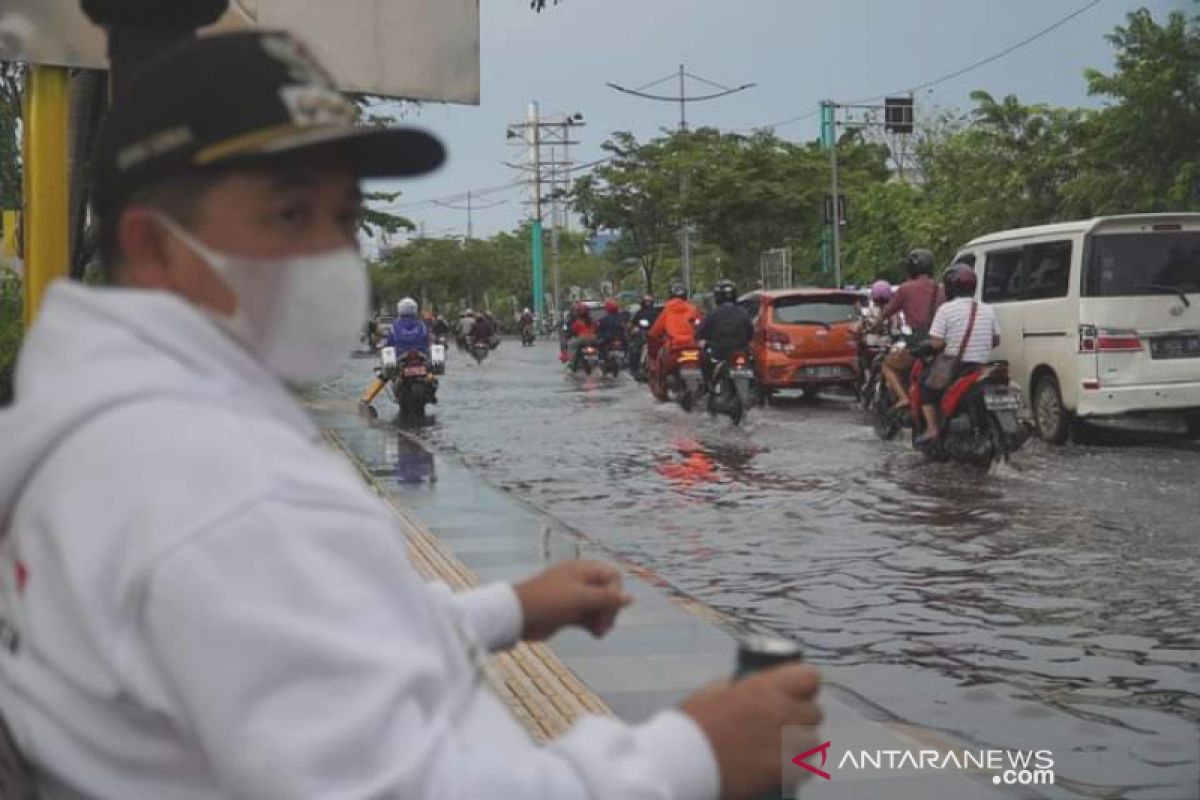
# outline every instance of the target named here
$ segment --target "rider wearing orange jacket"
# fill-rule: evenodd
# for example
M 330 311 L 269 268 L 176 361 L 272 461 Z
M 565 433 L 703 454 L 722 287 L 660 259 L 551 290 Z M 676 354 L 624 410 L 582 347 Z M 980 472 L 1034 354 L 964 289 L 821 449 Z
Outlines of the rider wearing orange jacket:
M 648 334 L 649 351 L 648 355 L 650 359 L 656 358 L 662 345 L 667 344 L 667 354 L 695 344 L 696 325 L 703 319 L 703 313 L 686 299 L 686 290 L 680 283 L 675 283 L 670 286 L 669 299 Z

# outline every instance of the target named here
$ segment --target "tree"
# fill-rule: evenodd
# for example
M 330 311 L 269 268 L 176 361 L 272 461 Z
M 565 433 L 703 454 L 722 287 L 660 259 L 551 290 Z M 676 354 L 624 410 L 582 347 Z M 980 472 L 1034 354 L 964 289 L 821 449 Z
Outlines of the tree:
M 663 255 L 663 249 L 671 243 L 679 214 L 680 186 L 678 173 L 669 162 L 667 151 L 661 140 L 642 144 L 629 132 L 617 132 L 601 146 L 612 158 L 575 182 L 570 195 L 573 208 L 582 215 L 584 225 L 594 233 L 604 230 L 619 231 L 625 241 L 624 249 L 639 261 L 647 292 L 654 292 L 655 275 Z
M 1150 12 L 1143 8 L 1128 15 L 1127 22 L 1108 37 L 1118 51 L 1114 71 L 1109 75 L 1092 69 L 1087 74 L 1090 95 L 1108 99 L 1109 105 L 1089 118 L 1083 132 L 1083 168 L 1067 189 L 1071 209 L 1082 215 L 1177 210 L 1200 210 L 1200 69 L 1200 13 L 1190 18 L 1181 11 L 1170 13 L 1164 24 L 1157 23 Z

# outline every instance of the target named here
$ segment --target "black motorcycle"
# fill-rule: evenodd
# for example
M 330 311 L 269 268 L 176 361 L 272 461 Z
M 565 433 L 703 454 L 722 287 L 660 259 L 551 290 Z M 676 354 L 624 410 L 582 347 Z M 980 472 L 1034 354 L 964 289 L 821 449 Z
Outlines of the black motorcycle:
M 521 328 L 521 339 L 523 347 L 533 347 L 536 341 L 536 334 L 533 325 L 527 325 Z
M 714 361 L 711 378 L 706 386 L 707 408 L 710 415 L 726 414 L 734 425 L 740 424 L 753 402 L 755 387 L 755 377 L 752 358 L 747 352 L 739 352 L 726 359 Z
M 475 359 L 477 364 L 481 365 L 491 352 L 492 348 L 487 341 L 481 340 L 473 340 L 470 345 L 470 353 Z
M 386 384 L 389 395 L 399 407 L 401 417 L 407 419 L 424 418 L 427 404 L 436 403 L 437 382 L 428 357 L 420 351 L 410 350 L 399 356 L 394 348 L 386 347 L 381 350 L 381 363 L 376 369 L 376 375 Z
M 647 336 L 651 325 L 649 320 L 643 318 L 639 320 L 637 325 L 631 327 L 627 345 L 627 365 L 631 376 L 638 382 L 646 382 L 647 378 L 645 361 Z
M 578 346 L 569 366 L 573 375 L 582 370 L 585 374 L 590 376 L 600 365 L 601 359 L 599 348 L 594 342 L 584 342 Z
M 601 363 L 603 375 L 614 378 L 618 377 L 621 370 L 626 365 L 627 352 L 624 340 L 614 339 L 604 344 L 601 349 Z

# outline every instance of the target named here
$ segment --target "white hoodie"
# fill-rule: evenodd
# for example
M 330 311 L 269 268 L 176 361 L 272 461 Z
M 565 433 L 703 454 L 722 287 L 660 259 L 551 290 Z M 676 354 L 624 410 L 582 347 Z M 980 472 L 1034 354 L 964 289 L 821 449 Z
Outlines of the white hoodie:
M 318 432 L 288 391 L 203 315 L 170 293 L 55 284 L 19 358 L 15 405 L 0 417 L 0 613 L 0 712 L 36 769 L 46 798 L 186 799 L 199 798 L 703 798 L 717 795 L 720 781 L 710 745 L 692 720 L 671 710 L 636 728 L 606 718 L 586 718 L 552 746 L 537 747 L 481 680 L 479 647 L 498 649 L 516 641 L 522 622 L 514 591 L 501 583 L 459 597 L 422 581 L 410 565 L 395 520 L 344 462 L 321 445 Z

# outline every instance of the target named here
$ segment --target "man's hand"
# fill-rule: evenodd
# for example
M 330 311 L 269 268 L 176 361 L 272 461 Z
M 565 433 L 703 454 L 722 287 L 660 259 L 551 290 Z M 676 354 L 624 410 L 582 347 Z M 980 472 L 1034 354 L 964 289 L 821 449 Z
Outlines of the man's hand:
M 524 617 L 523 640 L 537 641 L 546 639 L 564 627 L 578 624 L 598 638 L 610 631 L 620 610 L 632 602 L 632 597 L 623 591 L 620 572 L 614 566 L 592 561 L 568 561 L 550 568 L 536 576 L 515 586 Z
M 681 710 L 693 718 L 708 738 L 717 760 L 722 783 L 721 798 L 752 797 L 778 789 L 782 773 L 781 756 L 783 726 L 791 725 L 816 726 L 821 721 L 821 712 L 816 700 L 820 675 L 815 668 L 803 665 L 787 665 L 764 671 L 732 683 L 719 684 L 697 693 L 682 704 Z

